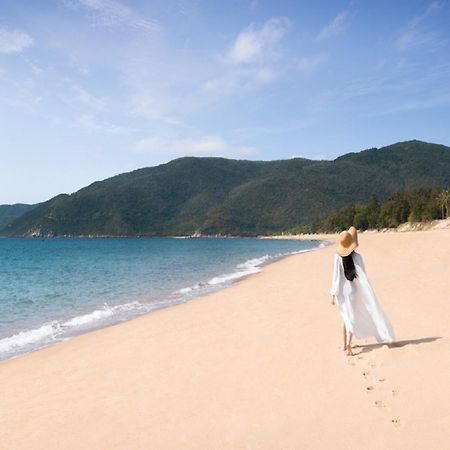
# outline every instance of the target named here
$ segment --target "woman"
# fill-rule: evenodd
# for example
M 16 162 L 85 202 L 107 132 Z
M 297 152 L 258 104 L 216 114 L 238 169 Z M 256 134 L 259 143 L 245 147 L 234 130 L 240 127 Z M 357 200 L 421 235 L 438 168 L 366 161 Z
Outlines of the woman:
M 358 246 L 357 232 L 355 226 L 346 231 L 340 232 L 337 252 L 334 256 L 334 270 L 331 291 L 333 305 L 337 302 L 338 307 L 344 323 L 343 333 L 344 341 L 344 348 L 349 356 L 353 356 L 351 345 L 353 335 L 359 339 L 374 336 L 378 342 L 393 342 L 395 338 L 391 324 L 381 308 L 365 272 L 365 268 L 361 255 L 354 251 Z

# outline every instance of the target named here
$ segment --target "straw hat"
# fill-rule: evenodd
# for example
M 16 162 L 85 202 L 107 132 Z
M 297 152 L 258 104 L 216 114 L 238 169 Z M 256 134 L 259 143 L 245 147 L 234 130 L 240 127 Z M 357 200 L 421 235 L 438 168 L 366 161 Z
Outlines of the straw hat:
M 350 255 L 351 252 L 355 250 L 358 245 L 356 229 L 352 227 L 348 230 L 349 231 L 345 230 L 341 232 L 338 238 L 338 245 L 337 252 L 339 255 L 344 257 Z
M 359 245 L 358 242 L 357 230 L 356 229 L 354 226 L 351 226 L 348 231 L 352 236 L 354 241 L 355 241 L 357 246 Z

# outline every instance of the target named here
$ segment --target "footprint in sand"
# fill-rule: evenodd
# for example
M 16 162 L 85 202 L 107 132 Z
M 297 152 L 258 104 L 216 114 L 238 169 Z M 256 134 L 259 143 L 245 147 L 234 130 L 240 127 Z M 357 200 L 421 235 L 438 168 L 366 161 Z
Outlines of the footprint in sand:
M 383 401 L 379 400 L 375 401 L 375 406 L 379 408 L 384 408 L 386 406 Z

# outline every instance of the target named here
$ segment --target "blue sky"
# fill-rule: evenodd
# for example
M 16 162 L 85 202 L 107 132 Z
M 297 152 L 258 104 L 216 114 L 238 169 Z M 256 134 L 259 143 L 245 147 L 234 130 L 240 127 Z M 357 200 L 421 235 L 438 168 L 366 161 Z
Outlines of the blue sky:
M 450 1 L 386 1 L 192 0 L 18 0 L 0 5 L 0 203 L 41 202 L 61 192 L 70 193 L 94 181 L 145 166 L 156 165 L 184 155 L 272 160 L 297 156 L 316 159 L 332 159 L 341 154 L 410 139 L 418 139 L 450 145 Z

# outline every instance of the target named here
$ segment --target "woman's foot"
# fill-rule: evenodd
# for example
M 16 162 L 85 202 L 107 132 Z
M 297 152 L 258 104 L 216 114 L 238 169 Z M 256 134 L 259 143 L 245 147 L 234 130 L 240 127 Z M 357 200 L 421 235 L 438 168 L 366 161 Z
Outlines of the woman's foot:
M 354 356 L 354 354 L 353 354 L 351 345 L 348 345 L 347 348 L 347 356 Z

